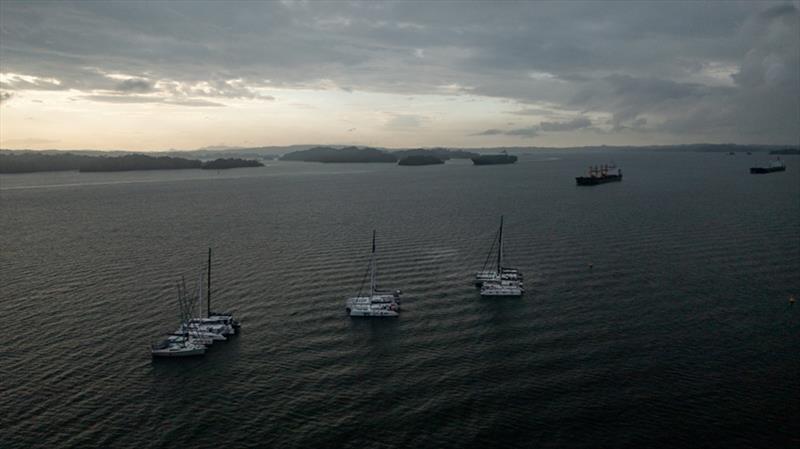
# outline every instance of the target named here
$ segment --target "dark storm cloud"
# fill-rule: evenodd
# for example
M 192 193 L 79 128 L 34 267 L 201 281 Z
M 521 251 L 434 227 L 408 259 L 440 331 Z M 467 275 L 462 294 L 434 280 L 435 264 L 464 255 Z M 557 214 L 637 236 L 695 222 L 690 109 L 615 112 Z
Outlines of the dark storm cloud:
M 514 128 L 506 130 L 496 129 L 490 129 L 470 135 L 477 136 L 484 136 L 501 135 L 514 136 L 524 138 L 530 138 L 538 136 L 543 132 L 564 132 L 577 130 L 591 127 L 592 123 L 590 119 L 581 116 L 569 120 L 556 122 L 541 122 L 537 125 L 527 126 L 529 127 Z
M 90 95 L 117 93 L 161 95 L 179 101 L 237 98 L 269 101 L 263 88 L 332 88 L 346 91 L 415 94 L 480 95 L 512 100 L 533 111 L 540 104 L 608 117 L 608 123 L 594 122 L 612 132 L 659 133 L 679 139 L 687 136 L 697 140 L 796 141 L 798 135 L 800 84 L 800 21 L 796 4 L 785 2 L 437 2 L 406 4 L 390 2 L 127 2 L 1 2 L 0 41 L 4 72 L 28 76 L 2 81 L 3 90 L 38 89 L 42 90 L 75 89 Z M 553 120 L 517 131 L 478 134 L 529 137 L 559 128 L 559 115 L 540 114 Z M 109 73 L 130 77 L 122 81 Z
M 501 135 L 505 132 L 499 129 L 487 129 L 487 130 L 480 132 L 472 134 L 470 135 L 477 136 L 486 136 Z
M 532 127 L 522 128 L 518 128 L 505 131 L 503 134 L 511 136 L 517 136 L 525 138 L 529 138 L 537 136 L 539 133 L 539 127 L 533 126 Z
M 585 117 L 578 117 L 571 120 L 563 122 L 541 122 L 539 126 L 542 131 L 571 131 L 583 128 L 589 128 L 592 124 L 591 120 Z
M 780 4 L 768 8 L 761 13 L 761 17 L 765 19 L 770 20 L 777 18 L 784 17 L 791 17 L 792 15 L 797 13 L 797 9 L 794 5 L 790 4 Z
M 153 84 L 148 80 L 144 79 L 140 79 L 131 78 L 122 81 L 115 86 L 115 90 L 122 92 L 141 93 L 145 93 L 153 91 Z
M 530 138 L 535 137 L 539 135 L 540 128 L 537 126 L 529 126 L 531 127 L 517 128 L 505 130 L 497 129 L 488 129 L 484 131 L 472 134 L 472 136 L 488 136 L 503 135 L 519 137 L 524 138 Z

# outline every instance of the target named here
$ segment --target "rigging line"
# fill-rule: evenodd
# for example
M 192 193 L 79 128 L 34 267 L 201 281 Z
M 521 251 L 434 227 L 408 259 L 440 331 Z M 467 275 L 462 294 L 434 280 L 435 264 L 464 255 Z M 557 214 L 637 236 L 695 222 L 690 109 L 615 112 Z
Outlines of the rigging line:
M 365 283 L 368 276 L 370 272 L 370 266 L 368 266 L 363 277 L 361 282 L 359 286 L 358 292 L 356 296 L 357 297 L 361 297 L 361 294 Z
M 488 253 L 487 254 L 486 259 L 483 266 L 482 271 L 485 271 L 497 243 L 499 239 L 499 228 L 495 233 L 495 235 L 492 244 Z

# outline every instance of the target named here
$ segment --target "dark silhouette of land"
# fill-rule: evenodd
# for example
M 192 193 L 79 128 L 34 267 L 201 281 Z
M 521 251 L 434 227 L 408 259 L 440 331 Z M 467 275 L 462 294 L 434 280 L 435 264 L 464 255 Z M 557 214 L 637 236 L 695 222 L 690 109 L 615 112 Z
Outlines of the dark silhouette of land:
M 432 157 L 442 161 L 454 158 L 472 158 L 479 154 L 462 150 L 452 150 L 441 148 L 427 149 L 423 148 L 391 151 L 367 147 L 361 148 L 353 146 L 341 148 L 325 146 L 321 146 L 303 150 L 290 152 L 282 156 L 280 160 L 293 161 L 337 163 L 360 162 L 396 162 L 401 159 L 411 156 L 424 156 L 428 158 Z
M 45 171 L 59 171 L 78 170 L 82 164 L 88 164 L 96 157 L 68 153 L 56 154 L 46 154 L 30 151 L 17 153 L 0 153 L 0 173 L 23 173 Z
M 775 155 L 800 155 L 800 148 L 788 148 L 784 149 L 776 150 L 770 151 L 769 155 L 770 154 Z
M 419 149 L 398 150 L 391 152 L 400 158 L 404 158 L 408 156 L 432 156 L 443 161 L 451 159 L 469 159 L 473 157 L 479 156 L 479 153 L 455 149 L 454 150 L 443 148 L 435 148 L 431 149 L 417 148 Z
M 194 169 L 201 168 L 202 164 L 200 161 L 167 156 L 155 157 L 135 154 L 118 157 L 98 157 L 92 158 L 86 161 L 79 166 L 79 172 L 102 172 L 121 171 L 144 170 L 175 169 Z
M 615 150 L 638 151 L 718 152 L 723 153 L 737 152 L 768 153 L 782 155 L 800 155 L 800 147 L 792 145 L 701 144 L 634 146 L 595 146 L 573 147 L 499 147 L 470 149 L 422 148 L 393 150 L 382 148 L 348 146 L 343 148 L 339 146 L 300 145 L 252 147 L 207 147 L 195 150 L 182 151 L 176 150 L 149 152 L 145 155 L 128 151 L 75 150 L 68 151 L 54 150 L 0 150 L 0 173 L 18 173 L 73 170 L 88 171 L 109 171 L 202 168 L 203 164 L 200 160 L 226 160 L 238 158 L 269 160 L 281 155 L 280 160 L 293 161 L 336 162 L 395 162 L 408 156 L 417 155 L 433 156 L 443 161 L 459 158 L 474 158 L 480 155 L 495 154 L 505 151 L 513 152 L 520 156 L 532 155 L 541 150 L 583 150 L 600 151 Z M 251 160 L 242 166 L 255 166 Z
M 0 173 L 24 173 L 46 171 L 110 172 L 117 171 L 150 170 L 197 169 L 223 169 L 239 167 L 253 167 L 264 166 L 260 162 L 253 160 L 236 159 L 232 158 L 220 159 L 203 163 L 197 160 L 166 156 L 152 156 L 137 154 L 129 154 L 115 157 L 82 155 L 69 153 L 45 153 L 30 151 L 23 152 L 0 153 Z
M 261 167 L 265 165 L 260 162 L 253 160 L 249 160 L 234 158 L 221 158 L 213 161 L 209 161 L 202 164 L 202 169 L 225 169 L 245 167 Z
M 436 156 L 430 155 L 420 154 L 422 155 L 412 155 L 404 157 L 398 162 L 398 165 L 407 166 L 416 166 L 431 165 L 442 164 L 445 162 Z
M 398 158 L 393 154 L 373 148 L 360 148 L 353 146 L 339 149 L 332 147 L 318 147 L 289 153 L 282 156 L 280 160 L 289 161 L 317 162 L 330 163 L 392 163 L 397 162 Z

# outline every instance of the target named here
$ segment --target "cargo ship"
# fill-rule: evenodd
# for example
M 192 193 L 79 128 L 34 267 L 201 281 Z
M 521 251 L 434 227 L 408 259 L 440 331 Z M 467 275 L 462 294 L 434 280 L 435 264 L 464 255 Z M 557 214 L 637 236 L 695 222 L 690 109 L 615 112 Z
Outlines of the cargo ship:
M 588 176 L 584 176 L 576 177 L 576 185 L 594 185 L 611 182 L 620 181 L 622 180 L 622 170 L 613 165 L 590 166 L 588 172 Z M 613 174 L 609 171 L 616 169 L 617 173 Z
M 508 155 L 504 150 L 501 154 L 489 155 L 482 155 L 470 158 L 475 165 L 486 165 L 509 164 L 514 164 L 517 160 L 517 156 L 512 155 Z
M 750 174 L 763 174 L 784 171 L 787 169 L 783 161 L 779 157 L 776 161 L 772 161 L 768 166 L 764 167 L 750 167 Z

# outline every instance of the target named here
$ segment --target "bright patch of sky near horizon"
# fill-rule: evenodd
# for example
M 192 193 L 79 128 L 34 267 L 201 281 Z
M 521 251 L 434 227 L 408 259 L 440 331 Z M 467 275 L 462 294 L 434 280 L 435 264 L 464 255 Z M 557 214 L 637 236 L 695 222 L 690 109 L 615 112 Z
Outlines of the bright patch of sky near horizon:
M 463 3 L 327 2 L 233 3 L 146 2 L 0 2 L 0 144 L 3 148 L 122 149 L 138 150 L 191 149 L 210 145 L 259 146 L 311 143 L 350 144 L 395 147 L 438 146 L 471 147 L 513 145 L 547 146 L 672 144 L 697 142 L 798 143 L 800 116 L 800 1 L 785 2 L 671 2 Z

